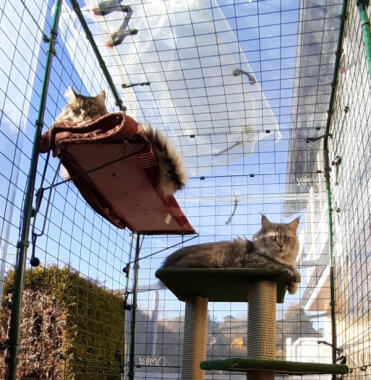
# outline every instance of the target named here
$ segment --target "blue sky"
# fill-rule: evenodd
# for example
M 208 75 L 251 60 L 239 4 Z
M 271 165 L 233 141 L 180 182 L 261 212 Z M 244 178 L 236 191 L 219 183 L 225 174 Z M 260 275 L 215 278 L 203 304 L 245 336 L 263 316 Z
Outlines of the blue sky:
M 282 137 L 277 143 L 274 133 L 254 145 L 254 153 L 242 159 L 242 155 L 228 167 L 222 166 L 200 173 L 207 178 L 201 183 L 198 174 L 191 178 L 187 189 L 179 194 L 179 201 L 190 220 L 200 234 L 198 241 L 202 242 L 244 235 L 251 236 L 258 228 L 261 211 L 277 217 L 282 211 L 282 201 L 276 200 L 265 203 L 262 211 L 263 201 L 249 201 L 260 193 L 284 193 L 285 176 L 290 124 L 290 104 L 293 86 L 296 48 L 298 8 L 299 1 L 286 1 L 284 6 L 291 10 L 282 13 L 278 8 L 283 5 L 276 1 L 265 1 L 249 3 L 242 2 L 232 5 L 230 1 L 220 1 L 221 9 L 228 23 L 238 39 L 249 64 L 257 79 L 282 130 Z M 102 243 L 85 234 L 89 229 L 86 218 L 97 220 L 70 188 L 63 184 L 53 197 L 55 203 L 47 229 L 47 236 L 39 238 L 39 256 L 50 263 L 59 260 L 65 263 L 70 262 L 74 268 L 99 281 L 106 281 L 101 265 L 107 265 L 107 260 L 99 257 L 115 250 L 112 273 L 118 280 L 110 280 L 113 288 L 121 287 L 123 278 L 118 267 L 124 260 L 120 259 L 117 244 L 107 239 L 106 247 L 102 252 Z M 59 34 L 56 57 L 53 61 L 52 79 L 49 87 L 47 111 L 45 115 L 45 127 L 49 126 L 55 116 L 65 103 L 63 95 L 64 90 L 72 81 L 75 88 L 84 93 L 98 91 L 100 84 L 86 86 L 89 78 L 80 79 L 81 72 L 75 66 L 64 45 L 65 41 Z M 32 87 L 23 88 L 20 73 L 7 71 L 3 68 L 1 73 L 12 78 L 9 89 L 3 88 L 0 96 L 16 97 L 17 91 L 30 91 L 30 108 L 28 118 L 19 124 L 24 125 L 27 142 L 24 148 L 24 154 L 19 157 L 23 172 L 19 186 L 24 187 L 33 132 L 33 124 L 36 117 L 45 60 L 46 45 L 42 45 L 40 53 L 29 75 L 36 74 Z M 0 161 L 4 169 L 0 192 L 5 196 L 14 158 L 9 161 L 9 157 L 15 157 L 14 144 L 17 138 L 18 123 L 11 125 L 22 113 L 6 98 L 9 107 L 3 107 L 2 127 L 7 127 L 11 133 L 0 133 L 2 139 Z M 143 247 L 143 255 L 172 244 L 181 238 L 153 238 L 147 237 Z M 161 258 L 142 261 L 141 284 L 152 282 L 154 270 L 159 266 L 165 253 L 161 253 Z M 232 211 L 234 196 L 239 199 L 236 214 L 228 226 L 225 222 Z M 51 17 L 50 9 L 46 12 L 47 20 L 44 32 L 49 35 Z M 230 175 L 234 177 L 224 188 L 218 178 Z M 200 197 L 200 206 L 188 202 L 189 197 Z M 36 34 L 41 31 L 30 20 L 29 24 L 32 33 Z M 10 240 L 16 243 L 18 231 L 13 227 Z M 128 251 L 129 237 L 127 233 L 123 239 L 125 243 L 124 251 Z M 138 97 L 152 99 L 138 88 Z M 12 220 L 15 225 L 20 216 L 18 208 Z M 56 168 L 57 160 L 51 159 L 51 168 Z M 73 209 L 73 204 L 83 207 L 80 212 Z M 20 40 L 18 50 L 22 50 L 25 43 Z M 15 130 L 10 144 L 6 142 Z M 215 216 L 215 221 L 209 226 L 209 220 Z M 39 168 L 43 166 L 43 159 L 39 159 Z M 109 228 L 103 223 L 101 228 L 106 228 L 109 236 Z M 21 192 L 16 193 L 19 205 Z M 10 53 L 3 50 L 3 56 L 7 57 Z M 220 203 L 215 203 L 215 197 L 220 197 Z M 31 83 L 28 76 L 23 83 Z M 67 204 L 63 198 L 70 197 Z M 48 179 L 53 175 L 50 169 Z M 247 174 L 255 175 L 246 179 Z M 140 110 L 140 106 L 132 109 Z M 22 65 L 15 62 L 17 67 Z

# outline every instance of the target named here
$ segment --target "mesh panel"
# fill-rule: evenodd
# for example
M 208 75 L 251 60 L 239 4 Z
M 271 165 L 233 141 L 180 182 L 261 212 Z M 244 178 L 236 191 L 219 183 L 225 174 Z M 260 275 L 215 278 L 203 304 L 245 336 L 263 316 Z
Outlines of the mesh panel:
M 331 159 L 333 163 L 332 190 L 333 188 L 335 242 L 337 313 L 338 317 L 338 345 L 343 348 L 343 353 L 349 360 L 349 365 L 355 369 L 350 378 L 367 378 L 370 372 L 370 368 L 365 368 L 370 362 L 370 338 L 369 334 L 370 296 L 370 204 L 369 200 L 370 168 L 370 105 L 371 96 L 367 62 L 362 38 L 359 14 L 355 2 L 349 2 L 348 15 L 345 27 L 339 79 L 335 99 L 333 120 L 332 124 L 333 138 L 331 142 Z
M 129 115 L 162 131 L 183 155 L 189 178 L 185 189 L 175 193 L 178 203 L 198 234 L 194 237 L 168 236 L 146 236 L 141 241 L 135 355 L 135 379 L 180 379 L 185 306 L 169 291 L 159 287 L 154 274 L 168 255 L 181 246 L 252 236 L 260 227 L 261 212 L 273 221 L 286 223 L 300 215 L 299 233 L 300 249 L 297 263 L 302 279 L 296 295 L 286 295 L 284 304 L 277 304 L 277 328 L 276 359 L 330 363 L 332 354 L 328 211 L 323 144 L 326 127 L 330 121 L 330 181 L 332 190 L 336 309 L 338 356 L 344 355 L 353 372 L 347 377 L 365 379 L 370 375 L 369 299 L 370 269 L 369 175 L 370 117 L 370 83 L 357 7 L 354 1 L 348 1 L 340 64 L 336 67 L 343 1 L 289 1 L 191 0 L 183 2 L 164 1 L 125 1 L 124 9 L 116 2 L 117 9 L 102 16 L 95 1 L 79 2 L 84 17 Z M 129 231 L 116 229 L 89 207 L 72 183 L 63 183 L 45 193 L 35 222 L 34 233 L 41 234 L 28 249 L 28 260 L 33 250 L 41 262 L 36 272 L 27 261 L 28 278 L 24 295 L 25 310 L 22 318 L 19 372 L 19 378 L 67 378 L 72 367 L 76 378 L 114 378 L 128 372 L 132 311 L 127 311 L 124 325 L 123 295 L 129 293 L 128 303 L 132 303 L 134 249 Z M 49 36 L 54 12 L 52 1 L 5 0 L 0 6 L 0 167 L 1 289 L 6 295 L 2 308 L 1 341 L 7 340 L 8 294 L 15 265 L 26 186 L 48 47 L 45 37 Z M 63 92 L 71 84 L 78 93 L 95 95 L 103 88 L 107 95 L 106 105 L 109 112 L 117 110 L 114 97 L 92 48 L 70 2 L 65 1 L 62 9 L 45 110 L 43 131 L 47 130 L 66 102 Z M 247 356 L 247 303 L 223 303 L 208 304 L 207 359 Z M 40 318 L 49 326 L 42 309 L 53 311 L 63 322 L 76 316 L 76 341 L 70 339 L 72 350 L 62 344 L 56 348 L 41 339 Z M 66 270 L 84 280 L 71 288 L 46 289 L 51 270 Z M 58 168 L 58 159 L 40 154 L 36 179 L 36 190 L 40 187 L 43 170 L 46 164 L 45 187 L 49 186 Z M 205 379 L 245 379 L 247 375 L 215 372 L 206 374 Z M 117 46 L 109 46 L 124 28 L 138 31 L 125 36 Z M 69 299 L 73 288 L 75 299 L 53 310 L 52 299 Z M 111 347 L 115 335 L 124 335 L 125 343 L 121 350 Z M 112 296 L 114 309 L 105 309 L 103 301 Z M 5 374 L 5 349 L 1 355 L 1 374 Z M 307 379 L 328 379 L 327 375 L 315 375 Z M 332 94 L 334 101 L 330 119 L 328 112 Z M 101 319 L 102 310 L 113 317 Z

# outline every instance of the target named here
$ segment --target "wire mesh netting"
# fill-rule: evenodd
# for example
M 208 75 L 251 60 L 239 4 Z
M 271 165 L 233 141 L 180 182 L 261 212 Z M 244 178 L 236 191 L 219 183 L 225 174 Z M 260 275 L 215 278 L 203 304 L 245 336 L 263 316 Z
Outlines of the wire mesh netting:
M 135 239 L 128 229 L 119 230 L 92 210 L 71 182 L 62 183 L 43 193 L 40 209 L 32 219 L 20 331 L 18 378 L 124 378 L 129 372 L 132 335 L 136 338 L 134 357 L 136 379 L 180 379 L 184 323 L 184 303 L 158 284 L 155 273 L 168 255 L 181 246 L 249 237 L 259 230 L 262 213 L 274 222 L 286 223 L 300 216 L 298 232 L 300 247 L 297 264 L 302 278 L 296 295 L 286 295 L 284 304 L 277 304 L 276 359 L 331 364 L 333 353 L 331 306 L 335 312 L 337 325 L 337 358 L 344 356 L 352 371 L 346 378 L 366 379 L 370 374 L 370 152 L 370 81 L 356 1 L 256 1 L 222 0 L 91 2 L 63 1 L 44 114 L 43 132 L 47 130 L 66 102 L 64 92 L 69 84 L 79 93 L 95 95 L 102 89 L 106 91 L 108 112 L 117 111 L 117 100 L 74 8 L 80 8 L 128 115 L 163 132 L 183 156 L 188 175 L 186 187 L 176 193 L 177 201 L 198 235 L 192 236 L 139 236 L 140 245 L 136 332 L 132 329 Z M 5 376 L 11 296 L 22 222 L 24 201 L 46 61 L 55 8 L 54 1 L 7 0 L 0 5 L 0 130 L 1 270 L 0 281 L 3 298 L 1 313 L 1 376 Z M 247 357 L 247 303 L 214 302 L 208 304 L 207 359 Z M 49 187 L 59 170 L 58 159 L 39 154 L 35 190 Z M 205 374 L 206 379 L 246 379 L 246 374 L 215 371 Z M 331 185 L 333 235 L 328 231 L 329 206 L 326 189 L 326 173 Z M 335 304 L 331 298 L 331 253 L 335 267 Z M 323 144 L 329 138 L 330 173 L 326 172 Z M 28 263 L 32 253 L 41 261 L 36 269 Z M 331 375 L 309 375 L 308 379 L 328 379 Z
M 32 148 L 35 122 L 37 118 L 39 100 L 41 96 L 48 42 L 54 10 L 53 2 L 7 1 L 1 4 L 1 132 L 1 248 L 2 258 L 1 285 L 4 296 L 10 291 L 12 273 L 16 260 L 16 252 L 22 218 L 22 208 Z M 126 265 L 130 244 L 130 234 L 116 228 L 95 213 L 80 196 L 76 188 L 67 183 L 53 188 L 48 203 L 49 192 L 47 191 L 32 229 L 39 237 L 30 245 L 29 256 L 33 250 L 41 264 L 39 269 L 68 268 L 104 288 L 117 291 L 124 287 L 125 276 L 121 269 Z M 37 280 L 37 271 L 32 271 L 36 277 L 27 276 L 24 300 L 25 307 L 21 333 L 25 339 L 20 347 L 19 378 L 66 378 L 69 372 L 65 369 L 69 360 L 78 361 L 70 352 L 76 349 L 82 355 L 94 349 L 97 337 L 112 334 L 110 311 L 107 307 L 103 325 L 95 326 L 97 336 L 89 336 L 94 319 L 101 321 L 97 316 L 102 310 L 93 310 L 93 305 L 103 294 L 93 290 L 89 291 L 88 283 L 78 283 L 71 294 L 67 285 L 54 282 L 55 289 L 49 297 L 33 292 L 32 277 L 35 283 L 45 277 L 44 289 L 50 287 L 46 274 L 39 273 L 41 279 Z M 58 39 L 52 69 L 44 120 L 45 130 L 49 127 L 65 101 L 64 94 L 67 84 L 72 84 L 77 91 L 88 93 L 103 88 L 108 92 L 99 64 L 92 59 L 86 62 L 86 56 L 94 57 L 92 49 L 77 51 L 70 57 L 64 42 Z M 80 313 L 86 316 L 84 321 L 71 323 L 80 330 L 82 339 L 79 344 L 70 342 L 58 329 L 66 325 L 66 317 Z M 94 360 L 90 357 L 81 373 L 90 378 L 95 376 L 103 360 L 95 354 Z M 77 58 L 84 63 L 86 72 L 91 73 L 91 83 L 87 89 L 77 73 L 73 61 Z M 44 187 L 49 186 L 58 167 L 57 159 L 49 160 Z M 59 312 L 54 312 L 53 303 L 58 297 L 58 286 L 64 297 L 73 296 Z M 45 164 L 45 155 L 40 155 L 36 183 L 37 188 L 41 186 L 41 177 Z M 112 355 L 115 362 L 104 366 L 108 376 L 116 372 L 117 360 L 113 349 Z M 8 302 L 1 310 L 7 319 L 10 311 Z M 2 329 L 2 342 L 7 338 L 7 330 Z M 117 313 L 123 313 L 122 302 L 118 304 Z M 2 362 L 2 378 L 5 372 L 4 356 Z M 31 308 L 34 302 L 38 307 L 36 311 Z M 110 98 L 107 107 L 113 110 Z M 36 336 L 29 337 L 33 332 L 37 331 Z M 123 326 L 117 328 L 122 334 Z
M 371 94 L 369 81 L 361 79 L 368 76 L 369 68 L 363 49 L 362 39 L 358 32 L 362 28 L 356 4 L 351 2 L 348 7 L 347 22 L 345 27 L 339 79 L 334 106 L 334 115 L 332 125 L 333 137 L 331 141 L 332 160 L 334 171 L 332 182 L 334 208 L 336 212 L 334 218 L 335 249 L 337 264 L 336 280 L 339 346 L 343 349 L 342 354 L 349 358 L 349 365 L 356 370 L 351 374 L 356 378 L 369 377 L 370 349 L 370 254 L 371 250 L 370 239 L 370 107 Z

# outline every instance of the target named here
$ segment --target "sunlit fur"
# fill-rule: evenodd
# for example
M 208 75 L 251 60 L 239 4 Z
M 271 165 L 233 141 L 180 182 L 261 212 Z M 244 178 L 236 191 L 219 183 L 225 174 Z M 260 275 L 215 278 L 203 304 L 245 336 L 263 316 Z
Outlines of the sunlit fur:
M 140 127 L 144 132 L 144 137 L 148 140 L 155 155 L 159 169 L 159 186 L 158 190 L 163 197 L 167 197 L 172 195 L 178 190 L 184 187 L 187 177 L 182 158 L 176 149 L 172 145 L 169 140 L 158 131 L 147 125 L 141 125 Z M 76 123 L 93 120 L 107 114 L 105 103 L 105 92 L 101 91 L 94 97 L 86 96 L 76 93 L 69 85 L 65 93 L 68 102 L 54 122 L 76 122 Z M 62 168 L 61 176 L 65 179 L 69 179 L 69 175 L 66 169 Z
M 258 251 L 285 265 L 295 265 L 297 254 L 298 254 L 299 244 L 296 232 L 299 221 L 298 217 L 289 224 L 272 223 L 263 214 L 262 218 L 262 228 L 253 237 L 253 241 L 255 246 Z
M 173 147 L 169 140 L 158 131 L 147 125 L 142 125 L 145 132 L 145 136 L 150 143 L 156 157 L 159 168 L 159 192 L 165 197 L 172 195 L 176 191 L 184 187 L 187 177 L 182 158 L 178 151 Z
M 65 95 L 68 101 L 68 102 L 59 115 L 56 117 L 55 122 L 70 122 L 75 123 L 93 120 L 107 114 L 107 111 L 105 105 L 105 92 L 101 91 L 94 97 L 86 96 L 75 93 L 71 86 L 68 86 Z M 60 175 L 65 180 L 69 180 L 70 176 L 66 168 L 62 164 Z
M 106 96 L 104 91 L 100 91 L 95 97 L 87 96 L 75 93 L 71 86 L 68 86 L 65 95 L 68 101 L 68 102 L 61 112 L 55 120 L 57 122 L 80 122 L 84 121 L 93 120 L 107 114 L 107 110 L 105 106 L 105 100 Z
M 262 226 L 260 230 L 254 235 L 253 242 L 246 239 L 239 238 L 232 241 L 224 241 L 220 242 L 195 245 L 181 248 L 166 258 L 162 268 L 265 268 L 269 269 L 280 268 L 288 269 L 292 274 L 292 279 L 288 287 L 289 293 L 294 295 L 300 281 L 300 275 L 295 267 L 295 263 L 298 252 L 299 246 L 298 240 L 296 234 L 299 218 L 294 219 L 291 223 L 286 224 L 272 223 L 263 215 L 261 220 Z

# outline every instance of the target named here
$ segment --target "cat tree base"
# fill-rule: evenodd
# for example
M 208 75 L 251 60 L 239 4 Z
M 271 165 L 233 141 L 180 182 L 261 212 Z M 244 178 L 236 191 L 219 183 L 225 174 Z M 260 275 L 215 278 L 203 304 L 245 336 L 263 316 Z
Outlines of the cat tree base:
M 283 361 L 274 359 L 275 355 L 276 325 L 276 303 L 283 303 L 285 293 L 291 277 L 290 271 L 285 270 L 249 269 L 193 268 L 181 269 L 169 268 L 157 270 L 156 275 L 181 301 L 186 301 L 185 333 L 184 359 L 183 357 L 182 380 L 204 380 L 203 372 L 192 371 L 198 366 L 203 370 L 216 370 L 246 372 L 248 380 L 272 380 L 276 374 L 291 374 L 295 375 L 318 374 L 348 374 L 348 369 L 347 365 Z M 200 361 L 205 354 L 206 342 L 207 301 L 218 302 L 249 302 L 248 321 L 248 358 L 233 358 L 222 360 Z M 199 349 L 204 351 L 197 357 Z
M 291 275 L 289 271 L 283 270 L 245 269 L 197 268 L 177 269 L 171 268 L 158 270 L 155 275 L 181 300 L 186 301 L 186 307 L 184 331 L 184 343 L 181 380 L 204 380 L 204 374 L 199 364 L 205 359 L 206 349 L 207 314 L 207 305 L 208 301 L 218 302 L 223 301 L 249 302 L 248 327 L 248 356 L 257 359 L 273 359 L 275 354 L 276 303 L 282 303 Z M 248 375 L 248 380 L 274 380 L 274 372 L 270 371 L 253 369 Z
M 230 359 L 205 361 L 201 363 L 201 368 L 204 370 L 211 370 L 241 372 L 253 373 L 251 371 L 269 371 L 281 375 L 285 374 L 294 375 L 310 375 L 333 374 L 346 375 L 349 371 L 348 365 L 302 362 L 298 362 L 278 360 L 262 360 L 246 358 L 228 358 Z

